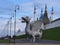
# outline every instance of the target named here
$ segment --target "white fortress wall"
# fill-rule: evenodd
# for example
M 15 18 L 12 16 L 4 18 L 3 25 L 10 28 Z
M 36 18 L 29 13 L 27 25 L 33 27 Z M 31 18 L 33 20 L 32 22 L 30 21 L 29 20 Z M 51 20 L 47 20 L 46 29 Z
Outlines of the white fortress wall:
M 25 31 L 21 32 L 17 32 L 16 35 L 17 36 L 21 35 L 25 35 Z
M 45 29 L 51 29 L 49 28 L 59 27 L 60 25 L 60 20 L 56 20 L 58 21 L 55 21 L 46 25 L 44 26 L 46 26 Z

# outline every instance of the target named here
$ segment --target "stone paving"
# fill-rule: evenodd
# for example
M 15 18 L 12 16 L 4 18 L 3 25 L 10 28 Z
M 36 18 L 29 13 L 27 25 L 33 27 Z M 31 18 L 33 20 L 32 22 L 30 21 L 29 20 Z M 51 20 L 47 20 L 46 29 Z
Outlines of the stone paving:
M 0 45 L 60 45 L 60 41 L 48 40 L 37 40 L 34 42 L 29 41 L 31 40 L 22 39 L 18 39 L 14 42 L 16 43 L 14 44 L 12 39 L 11 42 L 12 43 L 6 43 L 8 44 L 4 43 L 0 43 Z
M 43 44 L 31 43 L 17 43 L 15 44 L 0 44 L 1 45 L 60 45 L 60 44 Z
M 37 40 L 34 42 L 29 41 L 31 40 L 23 39 L 18 39 L 14 42 L 19 43 L 33 43 L 44 44 L 60 44 L 60 41 L 48 40 Z M 11 42 L 12 42 L 12 41 L 11 40 Z

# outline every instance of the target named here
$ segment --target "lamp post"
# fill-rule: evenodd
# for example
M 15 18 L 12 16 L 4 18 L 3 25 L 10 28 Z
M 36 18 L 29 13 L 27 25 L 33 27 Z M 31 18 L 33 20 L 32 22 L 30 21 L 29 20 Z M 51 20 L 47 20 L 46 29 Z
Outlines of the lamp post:
M 15 39 L 16 33 L 15 35 L 16 27 L 16 13 L 18 9 L 19 11 L 19 5 L 16 5 L 15 8 L 14 13 L 15 11 L 14 20 L 14 42 L 15 44 Z
M 11 37 L 11 33 L 12 23 L 12 16 L 11 14 L 10 21 L 10 31 L 9 42 L 10 43 L 11 39 L 10 41 Z

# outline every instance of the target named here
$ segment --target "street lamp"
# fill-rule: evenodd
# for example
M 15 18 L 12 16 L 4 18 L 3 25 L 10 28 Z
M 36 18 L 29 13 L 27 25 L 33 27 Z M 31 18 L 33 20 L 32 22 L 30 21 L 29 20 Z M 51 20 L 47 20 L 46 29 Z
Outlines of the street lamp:
M 16 26 L 16 13 L 18 9 L 19 11 L 19 5 L 16 5 L 15 8 L 14 13 L 15 11 L 14 20 L 14 44 L 15 42 L 15 38 L 16 34 L 15 36 Z
M 9 42 L 10 43 L 11 36 L 11 32 L 12 24 L 12 16 L 11 14 L 10 21 L 10 31 Z

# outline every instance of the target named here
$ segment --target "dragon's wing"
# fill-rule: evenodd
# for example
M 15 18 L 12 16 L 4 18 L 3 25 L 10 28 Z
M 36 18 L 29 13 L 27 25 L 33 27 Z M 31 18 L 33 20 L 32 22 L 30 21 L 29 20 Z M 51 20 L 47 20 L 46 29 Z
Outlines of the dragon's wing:
M 34 21 L 36 22 L 32 23 L 32 30 L 36 31 L 37 30 L 41 28 L 41 26 L 42 22 L 40 21 Z

